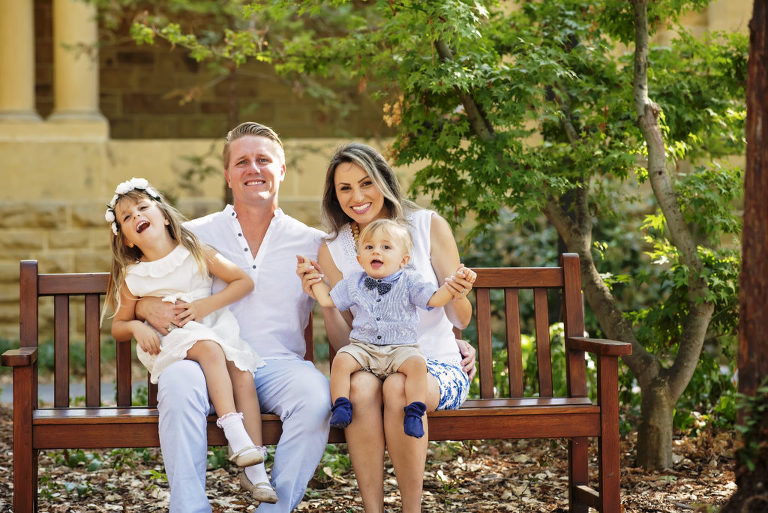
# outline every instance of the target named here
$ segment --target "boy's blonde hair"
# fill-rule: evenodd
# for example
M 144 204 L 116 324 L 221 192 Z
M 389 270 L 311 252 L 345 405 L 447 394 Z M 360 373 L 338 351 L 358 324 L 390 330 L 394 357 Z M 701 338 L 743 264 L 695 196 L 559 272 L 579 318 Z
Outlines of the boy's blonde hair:
M 107 208 L 114 213 L 115 208 L 125 199 L 137 202 L 145 198 L 156 203 L 169 223 L 166 228 L 172 238 L 187 249 L 194 257 L 203 276 L 208 272 L 204 252 L 204 247 L 197 237 L 181 224 L 187 220 L 179 211 L 169 204 L 161 194 L 154 189 L 149 188 L 150 193 L 145 189 L 135 188 L 122 194 L 117 194 L 115 199 Z M 105 311 L 108 308 L 115 312 L 120 309 L 120 291 L 125 284 L 126 269 L 129 265 L 139 262 L 144 255 L 137 246 L 130 247 L 125 243 L 119 219 L 115 219 L 117 234 L 110 232 L 110 244 L 112 256 L 110 274 L 105 299 Z
M 382 233 L 395 243 L 399 243 L 405 250 L 405 254 L 410 255 L 413 249 L 413 245 L 411 236 L 407 226 L 403 223 L 390 219 L 377 219 L 366 226 L 360 234 L 356 250 L 359 252 L 361 245 L 372 238 L 377 234 Z

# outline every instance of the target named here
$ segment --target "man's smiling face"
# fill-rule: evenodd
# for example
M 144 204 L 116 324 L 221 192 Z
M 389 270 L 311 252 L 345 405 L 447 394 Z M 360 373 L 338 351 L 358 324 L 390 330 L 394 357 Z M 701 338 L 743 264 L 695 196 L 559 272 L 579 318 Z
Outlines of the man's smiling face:
M 279 187 L 285 176 L 285 164 L 278 144 L 270 139 L 260 136 L 244 136 L 230 143 L 230 156 L 225 175 L 228 185 L 231 189 L 236 203 L 253 204 L 271 200 L 276 206 Z

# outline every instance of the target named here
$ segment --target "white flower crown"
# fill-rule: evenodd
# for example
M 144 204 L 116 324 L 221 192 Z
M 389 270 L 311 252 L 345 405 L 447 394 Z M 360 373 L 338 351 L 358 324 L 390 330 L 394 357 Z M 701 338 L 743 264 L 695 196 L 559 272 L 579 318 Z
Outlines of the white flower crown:
M 114 210 L 119 197 L 126 194 L 131 191 L 136 189 L 145 191 L 150 197 L 156 200 L 160 200 L 160 195 L 155 189 L 151 187 L 146 179 L 142 178 L 133 178 L 123 182 L 118 185 L 115 190 L 115 194 L 108 205 L 105 214 L 105 220 L 111 224 L 111 228 L 114 235 L 118 235 L 118 228 Z

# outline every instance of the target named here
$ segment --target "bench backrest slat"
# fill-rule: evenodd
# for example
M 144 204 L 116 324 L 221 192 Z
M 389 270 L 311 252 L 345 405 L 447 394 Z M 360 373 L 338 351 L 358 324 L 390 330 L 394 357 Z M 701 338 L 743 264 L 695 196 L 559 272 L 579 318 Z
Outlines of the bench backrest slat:
M 486 288 L 475 288 L 476 302 L 477 342 L 477 359 L 479 367 L 480 391 L 481 398 L 492 398 L 494 395 L 494 379 L 492 361 L 492 342 L 491 317 L 490 290 Z
M 523 383 L 522 349 L 521 344 L 521 331 L 519 309 L 519 288 L 506 288 L 505 293 L 506 327 L 507 357 L 507 361 L 510 395 L 512 397 L 522 397 L 524 392 Z
M 100 317 L 99 300 L 99 294 L 86 294 L 85 299 L 85 349 L 86 371 L 86 406 L 92 407 L 99 406 L 101 402 L 100 330 L 99 321 Z
M 54 295 L 54 302 L 54 407 L 64 407 L 69 406 L 69 335 L 70 331 L 69 322 L 69 296 L 65 295 Z
M 118 341 L 116 344 L 116 369 L 117 407 L 126 408 L 131 406 L 132 400 L 131 365 L 132 356 L 131 353 L 131 345 L 130 341 Z
M 543 288 L 534 288 L 535 333 L 537 362 L 538 365 L 539 397 L 553 397 L 553 390 L 551 366 L 551 356 L 549 330 L 549 307 L 547 297 L 547 289 Z

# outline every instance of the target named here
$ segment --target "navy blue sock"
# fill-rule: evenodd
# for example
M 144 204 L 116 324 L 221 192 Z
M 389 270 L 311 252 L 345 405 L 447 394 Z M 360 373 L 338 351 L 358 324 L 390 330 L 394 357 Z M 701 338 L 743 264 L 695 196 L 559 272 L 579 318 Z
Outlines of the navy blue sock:
M 351 423 L 352 417 L 352 405 L 348 398 L 344 397 L 338 397 L 332 407 L 332 416 L 330 422 L 331 427 L 336 428 L 345 428 Z
M 422 417 L 426 411 L 426 406 L 423 402 L 415 401 L 404 407 L 405 416 L 404 419 L 404 431 L 407 435 L 420 438 L 424 435 Z

